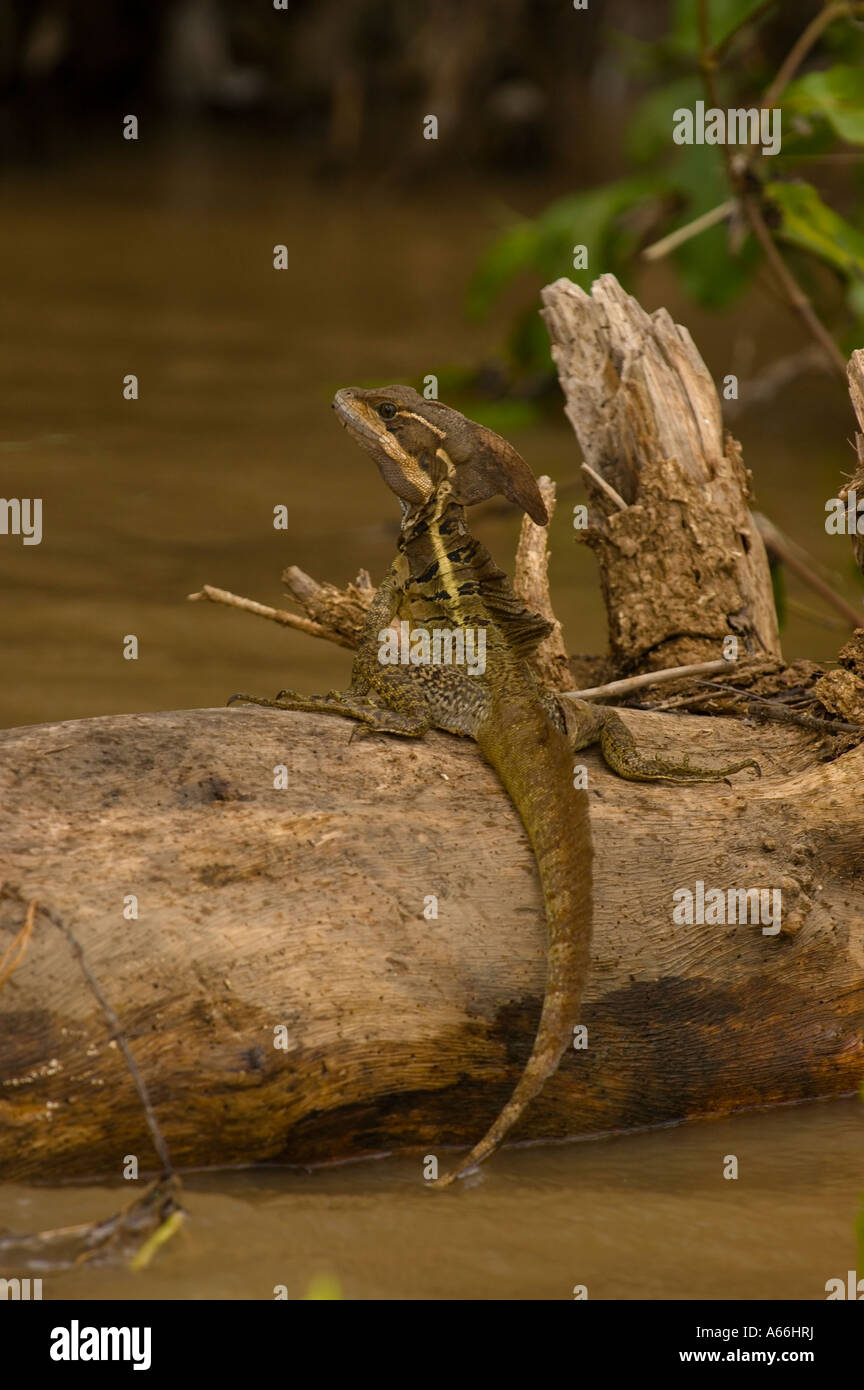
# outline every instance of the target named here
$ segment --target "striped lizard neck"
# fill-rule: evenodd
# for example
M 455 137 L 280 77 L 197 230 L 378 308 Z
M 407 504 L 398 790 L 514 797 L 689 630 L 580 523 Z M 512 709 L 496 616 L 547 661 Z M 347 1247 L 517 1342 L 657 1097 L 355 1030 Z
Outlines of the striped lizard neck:
M 427 503 L 405 516 L 398 546 L 405 566 L 405 593 L 413 614 L 419 621 L 437 616 L 457 625 L 484 624 L 488 620 L 480 594 L 483 577 L 501 576 L 485 549 L 468 531 L 464 507 L 450 499 L 446 489 L 442 489 Z

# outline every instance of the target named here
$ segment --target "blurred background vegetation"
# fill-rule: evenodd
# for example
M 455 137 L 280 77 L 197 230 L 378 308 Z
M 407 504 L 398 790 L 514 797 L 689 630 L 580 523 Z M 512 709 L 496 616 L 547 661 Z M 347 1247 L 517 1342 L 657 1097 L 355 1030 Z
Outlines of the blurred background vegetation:
M 842 359 L 864 340 L 864 5 L 812 0 L 597 0 L 581 11 L 565 0 L 288 0 L 277 10 L 270 0 L 0 0 L 0 155 L 6 194 L 0 245 L 6 283 L 0 365 L 8 408 L 0 453 L 4 495 L 45 496 L 46 538 L 38 549 L 0 545 L 0 582 L 17 597 L 0 615 L 0 634 L 20 676 L 0 697 L 7 721 L 218 702 L 240 683 L 319 689 L 345 682 L 348 655 L 235 615 L 182 604 L 204 581 L 279 603 L 278 572 L 290 561 L 341 584 L 363 564 L 377 577 L 388 565 L 395 527 L 387 498 L 333 427 L 327 403 L 338 385 L 438 379 L 440 396 L 512 438 L 536 471 L 554 476 L 567 503 L 580 498 L 578 450 L 565 424 L 538 306 L 540 285 L 563 274 L 585 285 L 610 270 L 651 310 L 662 304 L 690 329 L 716 381 L 736 374 L 740 396 L 723 407 L 755 478 L 760 508 L 809 550 L 823 577 L 858 604 L 861 584 L 846 539 L 825 536 L 824 506 L 854 466 Z M 723 108 L 756 106 L 772 89 L 783 110 L 783 150 L 775 157 L 672 142 L 673 111 L 712 98 Z M 573 546 L 567 505 L 553 523 L 552 586 L 573 650 L 598 650 L 606 636 L 590 557 Z M 845 625 L 791 585 L 785 653 L 833 657 Z M 476 524 L 503 563 L 512 552 L 517 518 L 489 513 Z M 117 627 L 149 634 L 149 662 L 117 663 Z M 123 401 L 120 383 L 128 371 L 140 375 L 140 400 Z M 290 535 L 273 533 L 272 507 L 289 505 Z M 288 271 L 273 271 L 273 245 L 288 246 Z M 139 118 L 139 140 L 122 139 L 123 116 Z M 423 139 L 425 116 L 437 117 L 438 140 Z M 575 245 L 587 247 L 587 267 L 574 267 Z
M 565 272 L 588 286 L 600 268 L 631 282 L 641 253 L 673 228 L 723 208 L 731 196 L 730 171 L 717 146 L 671 144 L 672 112 L 712 96 L 699 63 L 707 48 L 718 57 L 714 92 L 723 107 L 755 106 L 808 26 L 816 31 L 776 96 L 783 110 L 783 151 L 771 159 L 749 159 L 737 178 L 762 206 L 772 237 L 783 244 L 804 292 L 813 299 L 843 353 L 859 342 L 864 322 L 864 174 L 864 5 L 793 0 L 659 0 L 608 0 L 577 12 L 562 0 L 445 0 L 424 6 L 405 0 L 286 0 L 250 5 L 243 0 L 157 0 L 139 7 L 120 0 L 0 0 L 3 65 L 0 157 L 50 167 L 98 137 L 121 107 L 164 133 L 193 122 L 271 140 L 295 154 L 311 175 L 411 189 L 413 180 L 476 172 L 546 173 L 569 190 L 527 218 L 499 207 L 502 228 L 480 260 L 467 293 L 467 312 L 481 317 L 506 286 L 520 278 L 527 289 L 505 344 L 510 385 L 526 371 L 525 390 L 551 379 L 545 335 L 536 311 L 536 288 Z M 686 294 L 703 307 L 722 307 L 734 301 L 760 272 L 765 253 L 734 212 L 671 249 L 672 263 Z M 419 123 L 427 112 L 438 118 L 438 139 L 423 141 Z M 590 249 L 587 268 L 573 266 L 574 240 Z

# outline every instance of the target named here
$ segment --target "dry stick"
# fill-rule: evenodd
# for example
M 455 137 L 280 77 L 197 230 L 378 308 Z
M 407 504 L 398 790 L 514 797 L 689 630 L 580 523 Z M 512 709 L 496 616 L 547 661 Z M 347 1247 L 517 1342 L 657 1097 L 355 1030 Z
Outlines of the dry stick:
M 558 689 L 570 680 L 569 662 L 561 625 L 555 614 L 549 589 L 548 574 L 549 555 L 548 544 L 548 527 L 556 508 L 556 488 L 550 477 L 543 475 L 538 480 L 538 488 L 548 514 L 548 523 L 539 526 L 528 516 L 523 517 L 514 565 L 513 590 L 526 606 L 552 624 L 552 631 L 540 641 L 532 658 L 534 668 L 543 683 Z
M 787 267 L 772 237 L 759 207 L 750 195 L 742 191 L 741 202 L 752 230 L 760 243 L 771 266 L 794 311 L 800 316 L 812 334 L 824 349 L 845 380 L 846 372 L 846 360 L 834 341 L 814 311 L 809 299 Z
M 793 307 L 803 319 L 813 335 L 845 376 L 846 362 L 833 340 L 812 309 L 809 299 L 789 271 L 778 250 L 758 206 L 750 196 L 743 193 L 742 203 L 751 225 Z M 864 4 L 843 2 L 828 5 L 815 17 L 798 38 L 761 99 L 760 108 L 771 108 L 775 105 L 807 54 L 827 27 L 837 18 L 864 13 Z
M 733 687 L 723 686 L 719 682 L 703 682 L 717 690 L 723 690 L 746 702 L 748 717 L 770 722 L 787 723 L 820 732 L 838 733 L 845 732 L 864 735 L 864 725 L 836 720 L 828 720 L 804 713 L 800 713 L 785 706 L 769 700 L 765 697 L 749 695 Z
M 804 619 L 826 629 L 846 632 L 847 622 L 832 618 L 827 614 L 818 611 L 796 599 L 786 596 L 786 606 L 789 611 L 795 613 Z
M 812 342 L 794 352 L 770 362 L 762 371 L 748 381 L 745 393 L 740 399 L 723 403 L 725 418 L 731 420 L 757 405 L 765 404 L 800 375 L 812 372 L 825 372 L 830 367 L 821 343 Z
M 728 218 L 738 207 L 738 199 L 732 198 L 715 207 L 645 248 L 641 252 L 642 259 L 652 261 L 662 258 L 682 244 Z
M 706 692 L 660 703 L 652 708 L 652 712 L 656 713 L 682 709 L 705 703 L 714 695 L 730 697 L 746 705 L 746 718 L 792 724 L 809 730 L 834 734 L 847 733 L 864 734 L 864 725 L 835 720 L 824 719 L 792 709 L 788 706 L 762 696 L 750 694 L 747 690 L 708 680 L 696 682 L 709 687 Z M 724 712 L 735 714 L 734 708 Z
M 255 601 L 209 585 L 204 585 L 199 592 L 187 596 L 189 601 L 200 601 L 204 600 L 241 609 L 272 620 L 312 636 L 331 641 L 350 650 L 354 650 L 354 644 L 341 634 L 319 623 L 284 610 L 278 610 Z
M 738 664 L 735 660 L 718 659 L 714 661 L 663 669 L 613 681 L 606 684 L 579 690 L 562 692 L 563 697 L 568 698 L 588 700 L 608 695 L 617 696 L 630 693 L 652 685 L 671 682 L 689 677 L 714 674 L 722 670 L 734 669 Z
M 582 462 L 581 470 L 613 503 L 621 511 L 627 510 L 628 504 L 620 495 L 605 479 L 586 463 Z
M 791 541 L 771 522 L 762 514 L 754 513 L 753 517 L 767 548 L 802 580 L 818 593 L 849 621 L 854 629 L 864 627 L 864 614 L 856 609 L 841 596 L 804 561 L 799 556 Z
M 92 992 L 100 1005 L 110 1025 L 112 1038 L 117 1041 L 133 1079 L 144 1113 L 154 1147 L 163 1167 L 163 1177 L 176 1177 L 151 1101 L 146 1084 L 138 1068 L 125 1037 L 118 1017 L 106 999 L 86 959 L 83 949 L 71 930 L 59 916 L 43 905 L 38 909 L 64 934 L 69 942 Z

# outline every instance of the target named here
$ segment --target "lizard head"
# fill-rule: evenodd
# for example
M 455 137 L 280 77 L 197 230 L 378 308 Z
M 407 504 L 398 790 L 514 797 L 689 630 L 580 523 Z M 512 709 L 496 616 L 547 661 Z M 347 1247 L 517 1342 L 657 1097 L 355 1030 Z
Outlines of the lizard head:
M 347 431 L 373 457 L 387 485 L 410 507 L 420 506 L 432 497 L 440 483 L 449 478 L 454 501 L 470 506 L 500 493 L 521 507 L 539 526 L 547 523 L 548 515 L 532 472 L 516 450 L 499 435 L 437 401 L 425 399 L 409 386 L 395 385 L 375 389 L 343 388 L 335 395 L 333 406 Z

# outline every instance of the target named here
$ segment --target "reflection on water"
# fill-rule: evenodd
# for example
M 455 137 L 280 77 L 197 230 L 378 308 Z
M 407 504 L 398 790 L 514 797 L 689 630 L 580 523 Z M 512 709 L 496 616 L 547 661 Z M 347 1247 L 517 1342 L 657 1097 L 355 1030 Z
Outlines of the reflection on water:
M 272 1298 L 275 1285 L 285 1285 L 289 1297 L 303 1297 L 316 1277 L 336 1280 L 345 1298 L 476 1299 L 572 1298 L 574 1285 L 587 1285 L 589 1299 L 824 1299 L 826 1281 L 857 1267 L 854 1224 L 864 1177 L 864 1109 L 853 1099 L 791 1107 L 594 1142 L 504 1149 L 467 1189 L 439 1195 L 423 1188 L 420 1159 L 358 1163 L 309 1173 L 281 1170 L 198 1175 L 186 1180 L 190 1222 L 144 1274 L 92 1269 L 43 1278 L 45 1298 Z M 129 1194 L 116 1188 L 22 1189 L 0 1189 L 0 1226 L 31 1229 L 104 1216 Z M 724 1166 L 732 1153 L 738 1158 L 738 1180 L 723 1179 Z

